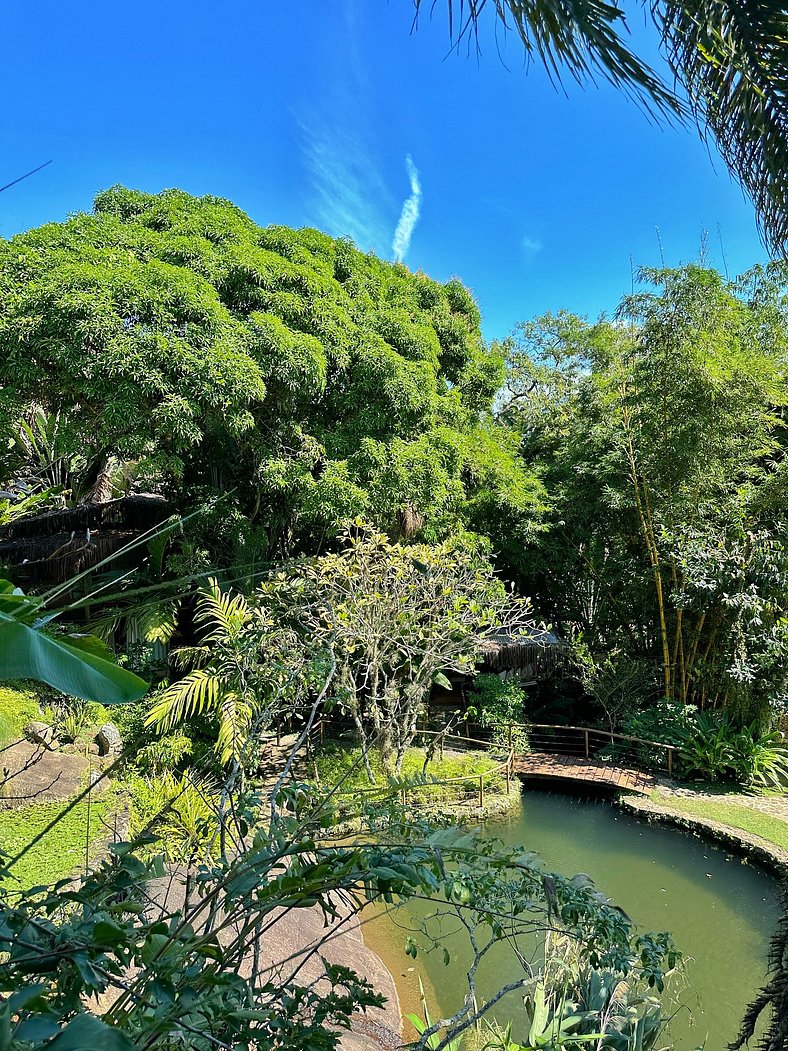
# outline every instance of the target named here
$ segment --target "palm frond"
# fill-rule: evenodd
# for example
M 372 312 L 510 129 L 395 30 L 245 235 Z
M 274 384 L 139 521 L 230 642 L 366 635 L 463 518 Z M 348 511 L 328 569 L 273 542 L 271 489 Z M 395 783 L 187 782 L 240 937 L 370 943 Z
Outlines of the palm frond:
M 788 9 L 776 0 L 651 0 L 655 20 L 661 25 L 667 58 L 675 74 L 685 86 L 694 115 L 713 134 L 723 159 L 752 197 L 765 238 L 772 248 L 782 252 L 788 242 Z
M 223 593 L 216 579 L 212 578 L 200 594 L 200 602 L 195 618 L 197 622 L 208 629 L 204 641 L 209 643 L 235 633 L 244 625 L 249 613 L 249 607 L 244 597 L 240 594 Z
M 600 76 L 633 96 L 654 114 L 680 114 L 683 108 L 675 95 L 650 67 L 636 56 L 624 39 L 629 32 L 623 10 L 616 3 L 603 0 L 442 0 L 413 0 L 415 8 L 414 25 L 422 9 L 428 6 L 431 13 L 440 5 L 447 9 L 450 35 L 454 46 L 471 37 L 478 42 L 479 23 L 486 12 L 495 19 L 496 28 L 516 32 L 528 56 L 536 58 L 544 65 L 552 79 L 560 83 L 565 72 L 578 83 L 593 81 Z
M 146 718 L 146 726 L 155 726 L 158 730 L 169 730 L 193 715 L 216 711 L 222 692 L 222 681 L 212 669 L 198 669 L 189 673 L 182 679 L 168 686 L 159 697 Z
M 239 757 L 248 737 L 248 732 L 251 721 L 252 713 L 250 707 L 237 693 L 229 692 L 222 696 L 219 713 L 219 730 L 217 740 L 217 748 L 223 763 L 227 763 L 231 760 Z

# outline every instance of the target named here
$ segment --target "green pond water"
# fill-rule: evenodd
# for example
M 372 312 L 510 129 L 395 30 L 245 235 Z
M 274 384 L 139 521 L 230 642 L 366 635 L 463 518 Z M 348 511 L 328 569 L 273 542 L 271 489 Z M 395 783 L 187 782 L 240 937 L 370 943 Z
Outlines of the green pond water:
M 522 813 L 488 826 L 488 830 L 507 842 L 539 852 L 547 867 L 569 876 L 582 871 L 629 914 L 640 931 L 671 931 L 686 960 L 687 985 L 677 991 L 681 1006 L 671 1024 L 669 1035 L 678 1051 L 694 1051 L 706 1037 L 706 1051 L 722 1051 L 735 1034 L 746 1006 L 764 979 L 769 939 L 779 918 L 778 883 L 762 870 L 721 849 L 675 829 L 651 825 L 619 810 L 608 802 L 531 789 L 524 791 Z M 437 954 L 419 956 L 416 962 L 441 1013 L 451 1013 L 461 1004 L 464 985 L 463 954 L 455 942 L 456 954 L 447 967 Z M 518 974 L 509 950 L 502 948 L 481 976 L 481 992 L 487 996 Z M 518 1015 L 518 1002 L 515 997 L 496 1013 L 499 1020 Z M 389 928 L 389 949 L 399 953 L 400 933 L 392 922 Z M 404 974 L 413 961 L 404 956 L 393 960 L 389 959 Z M 409 916 L 400 910 L 396 926 L 409 926 Z M 406 906 L 417 913 L 429 907 L 418 903 Z

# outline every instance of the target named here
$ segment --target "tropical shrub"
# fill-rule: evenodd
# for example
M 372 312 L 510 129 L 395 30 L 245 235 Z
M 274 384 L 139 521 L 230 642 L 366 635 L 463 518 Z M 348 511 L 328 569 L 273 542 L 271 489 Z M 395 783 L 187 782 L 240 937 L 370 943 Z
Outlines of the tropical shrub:
M 788 778 L 788 750 L 779 731 L 761 731 L 755 726 L 737 728 L 726 717 L 713 713 L 699 713 L 691 724 L 679 734 L 680 749 L 679 754 L 684 771 L 689 776 L 700 776 L 711 781 L 733 781 L 743 785 L 755 787 L 775 787 L 785 783 Z
M 182 731 L 178 730 L 172 733 L 162 736 L 150 741 L 133 754 L 133 764 L 140 770 L 155 776 L 166 772 L 171 773 L 181 766 L 185 760 L 192 756 L 194 752 L 194 741 Z
M 670 702 L 661 699 L 655 703 L 639 710 L 629 717 L 623 725 L 622 733 L 647 740 L 676 746 L 680 745 L 695 724 L 696 706 Z
M 86 735 L 91 728 L 96 728 L 112 717 L 104 706 L 95 702 L 86 701 L 79 698 L 59 697 L 51 701 L 44 712 L 45 720 L 51 722 L 57 736 L 66 742 L 74 742 Z
M 149 777 L 132 775 L 126 779 L 125 786 L 129 794 L 129 825 L 132 838 L 154 830 L 160 850 L 168 860 L 188 862 L 200 857 L 208 858 L 213 847 L 218 847 L 216 814 L 218 806 L 216 786 L 193 772 L 178 776 L 166 770 Z
M 258 729 L 270 724 L 276 715 L 283 688 L 287 687 L 291 709 L 307 688 L 312 669 L 293 630 L 273 622 L 266 609 L 251 605 L 241 594 L 222 591 L 218 583 L 212 579 L 199 594 L 195 622 L 201 633 L 200 644 L 176 650 L 176 661 L 188 669 L 182 678 L 163 688 L 156 696 L 145 718 L 145 725 L 166 733 L 195 717 L 206 717 L 214 728 L 217 754 L 222 763 L 238 763 L 243 753 L 254 745 L 250 729 L 255 719 L 263 720 Z
M 396 543 L 359 520 L 343 535 L 341 550 L 291 566 L 288 573 L 272 574 L 259 590 L 259 601 L 283 624 L 290 625 L 301 641 L 306 660 L 321 659 L 335 670 L 329 696 L 347 713 L 361 742 L 370 781 L 375 778 L 366 758 L 377 748 L 389 773 L 399 774 L 406 751 L 412 744 L 432 686 L 447 670 L 469 673 L 478 662 L 480 642 L 503 626 L 515 633 L 531 625 L 529 602 L 510 593 L 495 573 L 485 545 L 472 537 L 456 538 L 437 545 Z
M 782 733 L 776 730 L 762 731 L 754 726 L 742 727 L 734 737 L 732 743 L 732 765 L 738 781 L 743 784 L 756 787 L 785 787 L 788 783 L 788 747 Z
M 510 739 L 517 752 L 523 753 L 528 750 L 527 728 L 524 724 L 525 691 L 516 679 L 503 679 L 495 674 L 483 673 L 475 676 L 468 698 L 470 703 L 466 713 L 484 728 L 492 728 L 492 739 L 494 744 L 508 747 Z

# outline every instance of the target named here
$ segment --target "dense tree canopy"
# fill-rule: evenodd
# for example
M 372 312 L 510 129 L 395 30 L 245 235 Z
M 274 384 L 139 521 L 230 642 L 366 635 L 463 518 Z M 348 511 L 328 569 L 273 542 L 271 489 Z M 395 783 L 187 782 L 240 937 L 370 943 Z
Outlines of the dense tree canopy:
M 125 464 L 144 485 L 165 488 L 183 511 L 207 496 L 222 495 L 209 529 L 227 557 L 233 551 L 243 560 L 318 548 L 348 518 L 363 514 L 386 529 L 438 539 L 450 528 L 499 532 L 514 553 L 534 530 L 543 499 L 539 482 L 516 463 L 516 448 L 490 418 L 489 410 L 504 373 L 501 357 L 482 343 L 478 308 L 459 280 L 439 283 L 312 230 L 260 227 L 229 202 L 172 191 L 151 195 L 118 187 L 97 195 L 94 211 L 0 242 L 0 395 L 6 422 L 43 411 L 57 418 L 60 445 L 79 452 L 88 474 Z
M 552 528 L 541 540 L 524 585 L 584 643 L 587 657 L 621 654 L 618 671 L 628 685 L 630 705 L 637 703 L 632 666 L 660 668 L 651 685 L 669 700 L 729 703 L 747 719 L 785 695 L 788 646 L 788 537 L 785 530 L 785 441 L 783 410 L 788 394 L 787 333 L 783 269 L 757 270 L 734 284 L 699 266 L 679 269 L 643 272 L 653 290 L 625 298 L 616 321 L 590 325 L 568 314 L 550 315 L 522 326 L 507 346 L 510 367 L 502 416 L 521 432 L 524 457 L 541 468 L 554 505 Z

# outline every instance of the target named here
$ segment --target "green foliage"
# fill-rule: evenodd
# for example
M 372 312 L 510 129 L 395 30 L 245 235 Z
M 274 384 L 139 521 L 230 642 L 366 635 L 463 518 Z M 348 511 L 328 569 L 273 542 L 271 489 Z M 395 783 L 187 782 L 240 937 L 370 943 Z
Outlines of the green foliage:
M 130 835 L 135 838 L 154 829 L 162 851 L 168 860 L 183 862 L 209 857 L 213 846 L 219 845 L 216 830 L 217 796 L 215 786 L 191 773 L 178 776 L 169 771 L 158 768 L 152 776 L 131 775 L 124 780 L 125 787 L 129 794 L 129 809 Z
M 44 614 L 44 604 L 41 599 L 25 595 L 8 581 L 0 580 L 0 681 L 28 678 L 43 682 L 66 695 L 109 704 L 138 699 L 147 691 L 147 684 L 135 675 L 114 663 L 107 647 L 96 637 L 83 634 L 54 634 L 45 626 L 52 618 Z
M 389 776 L 381 752 L 375 751 L 368 757 L 377 788 L 368 798 L 383 798 L 389 794 L 395 795 L 405 788 L 411 805 L 428 807 L 441 803 L 458 803 L 478 795 L 480 775 L 484 780 L 485 792 L 498 793 L 504 791 L 504 779 L 499 769 L 500 763 L 485 752 L 460 752 L 444 751 L 442 755 L 429 753 L 423 748 L 412 747 L 406 751 L 399 776 Z M 359 812 L 359 792 L 369 793 L 370 782 L 359 746 L 346 746 L 326 742 L 315 757 L 317 780 L 322 792 L 337 791 L 334 801 L 339 815 Z M 443 781 L 454 782 L 449 784 L 437 783 Z
M 44 712 L 44 719 L 52 724 L 57 736 L 70 744 L 88 736 L 90 732 L 109 720 L 111 716 L 107 709 L 95 702 L 84 701 L 78 698 L 59 697 L 51 700 Z
M 232 204 L 214 197 L 194 198 L 176 189 L 153 195 L 117 187 L 97 195 L 94 211 L 0 242 L 0 408 L 5 419 L 56 419 L 48 461 L 63 466 L 68 455 L 80 459 L 65 470 L 64 488 L 78 496 L 82 479 L 112 464 L 130 464 L 140 485 L 165 485 L 183 512 L 217 499 L 212 515 L 189 524 L 190 539 L 225 564 L 233 558 L 245 564 L 319 546 L 347 520 L 362 514 L 393 532 L 420 521 L 426 539 L 442 539 L 455 528 L 497 533 L 513 552 L 537 530 L 544 505 L 541 484 L 517 459 L 515 443 L 488 419 L 502 377 L 502 358 L 481 341 L 479 309 L 456 279 L 444 285 L 309 229 L 260 228 Z M 30 448 L 25 463 L 37 471 L 43 458 Z
M 26 688 L 22 689 L 0 685 L 0 744 L 6 744 L 20 739 L 23 735 L 23 731 L 28 722 L 41 718 L 41 710 L 38 696 L 32 689 Z
M 637 711 L 624 722 L 622 732 L 628 735 L 651 741 L 677 746 L 681 744 L 692 731 L 697 710 L 694 706 L 667 702 L 661 700 Z
M 180 767 L 194 752 L 194 744 L 190 737 L 179 731 L 177 731 L 152 741 L 139 749 L 134 756 L 134 763 L 137 768 L 155 776 L 165 772 L 171 772 Z
M 603 320 L 592 325 L 562 312 L 522 326 L 505 345 L 509 378 L 500 417 L 521 434 L 524 457 L 542 475 L 553 505 L 550 528 L 530 551 L 521 585 L 544 613 L 582 643 L 588 658 L 580 672 L 586 686 L 616 724 L 659 691 L 669 703 L 726 706 L 739 723 L 765 722 L 788 687 L 788 558 L 783 413 L 788 387 L 784 350 L 788 323 L 784 306 L 786 269 L 777 263 L 732 282 L 701 266 L 642 271 L 645 289 L 624 299 L 615 324 Z
M 274 716 L 284 687 L 288 688 L 290 705 L 302 694 L 309 682 L 310 666 L 302 658 L 296 637 L 292 631 L 273 622 L 264 609 L 251 607 L 242 594 L 224 593 L 214 579 L 199 594 L 195 621 L 201 632 L 201 645 L 181 648 L 177 653 L 178 661 L 192 667 L 183 677 L 163 688 L 156 696 L 145 718 L 145 725 L 161 732 L 170 731 L 194 717 L 207 717 L 215 727 L 217 753 L 222 763 L 238 763 L 250 745 L 250 729 L 254 718 L 260 719 L 258 729 L 270 723 Z
M 468 716 L 476 720 L 480 726 L 493 728 L 493 743 L 508 747 L 509 740 L 520 754 L 528 751 L 527 727 L 523 726 L 524 716 L 525 692 L 519 682 L 513 679 L 504 679 L 494 674 L 483 673 L 475 676 L 469 696 L 470 705 L 467 709 Z M 510 735 L 509 725 L 513 726 Z
M 528 601 L 508 593 L 488 560 L 486 546 L 471 538 L 458 538 L 436 545 L 395 543 L 360 520 L 343 536 L 342 550 L 290 567 L 289 573 L 272 574 L 259 590 L 260 602 L 282 623 L 292 625 L 304 646 L 307 660 L 322 660 L 335 670 L 330 696 L 351 718 L 366 755 L 376 748 L 382 753 L 391 773 L 399 773 L 406 750 L 413 742 L 419 719 L 436 677 L 448 670 L 471 672 L 479 658 L 479 644 L 502 625 L 515 633 L 531 624 Z
M 757 727 L 737 727 L 726 718 L 700 712 L 687 728 L 679 733 L 681 761 L 688 775 L 700 775 L 712 781 L 727 780 L 750 786 L 765 787 L 781 787 L 788 783 L 788 750 L 779 731 L 759 731 Z

